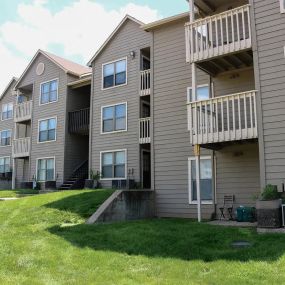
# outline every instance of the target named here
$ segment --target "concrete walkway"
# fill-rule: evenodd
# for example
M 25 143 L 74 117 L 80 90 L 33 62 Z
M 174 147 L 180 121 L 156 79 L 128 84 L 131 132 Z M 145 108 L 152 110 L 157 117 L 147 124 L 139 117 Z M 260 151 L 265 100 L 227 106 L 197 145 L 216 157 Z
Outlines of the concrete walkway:
M 257 227 L 257 223 L 244 222 L 240 222 L 227 220 L 216 220 L 208 222 L 207 223 L 207 224 L 214 225 L 230 227 L 248 227 L 255 228 Z
M 0 201 L 7 201 L 20 199 L 16 197 L 11 197 L 9 198 L 0 198 Z

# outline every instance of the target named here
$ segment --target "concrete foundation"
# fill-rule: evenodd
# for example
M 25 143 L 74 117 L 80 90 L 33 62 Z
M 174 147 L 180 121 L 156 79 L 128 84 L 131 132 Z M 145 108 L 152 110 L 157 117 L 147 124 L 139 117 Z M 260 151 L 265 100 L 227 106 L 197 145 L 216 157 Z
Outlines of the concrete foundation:
M 144 219 L 151 218 L 155 217 L 155 212 L 154 191 L 134 190 L 117 190 L 110 196 L 86 222 L 88 224 L 113 222 Z

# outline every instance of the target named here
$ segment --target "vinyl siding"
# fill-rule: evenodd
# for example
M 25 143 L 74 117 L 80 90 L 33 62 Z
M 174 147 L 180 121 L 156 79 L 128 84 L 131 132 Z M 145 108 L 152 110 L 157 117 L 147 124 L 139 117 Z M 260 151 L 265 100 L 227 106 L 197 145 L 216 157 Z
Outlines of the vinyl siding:
M 37 172 L 36 167 L 37 159 L 45 157 L 55 157 L 55 162 L 57 186 L 58 186 L 63 182 L 64 172 L 64 152 L 65 134 L 66 112 L 67 81 L 67 77 L 66 73 L 43 55 L 39 54 L 28 71 L 22 79 L 18 87 L 20 88 L 33 83 L 33 110 L 31 128 L 32 126 L 31 135 L 31 150 L 29 171 L 28 172 L 27 179 L 31 181 Z M 38 120 L 39 120 L 52 117 L 57 117 L 56 142 L 38 143 Z M 50 104 L 43 105 L 39 105 L 40 97 L 40 84 L 53 79 L 58 79 L 58 101 Z M 45 63 L 45 68 L 44 73 L 40 76 L 36 75 L 36 68 L 39 62 Z M 17 179 L 22 178 L 17 175 Z M 27 173 L 26 169 L 23 173 Z M 21 172 L 19 175 L 22 176 Z
M 9 103 L 13 103 L 13 107 L 15 104 L 15 99 L 13 95 L 12 96 L 12 91 L 16 83 L 15 81 L 11 83 L 11 84 L 3 96 L 0 100 L 0 131 L 6 130 L 10 130 L 12 131 L 11 136 L 11 145 L 13 140 L 14 132 L 14 123 L 13 118 L 11 119 L 6 120 L 2 121 L 2 106 L 5 104 Z M 0 146 L 0 157 L 10 157 L 10 164 L 12 168 L 12 147 L 10 146 Z M 11 187 L 11 181 L 6 181 L 0 180 L 0 189 L 10 189 Z
M 197 218 L 197 205 L 189 204 L 188 181 L 188 157 L 194 157 L 193 148 L 190 144 L 189 133 L 187 129 L 187 122 L 186 93 L 187 87 L 191 86 L 191 66 L 185 63 L 185 45 L 184 22 L 180 21 L 154 30 L 154 94 L 153 98 L 154 116 L 154 165 L 157 215 L 161 217 L 174 217 Z M 259 167 L 258 148 L 257 144 L 240 145 L 230 146 L 214 153 L 210 150 L 202 149 L 201 155 L 215 156 L 216 177 L 217 209 L 222 204 L 224 195 L 233 193 L 236 197 L 236 205 L 254 205 L 253 195 L 259 191 Z M 255 82 L 253 69 L 238 70 L 231 74 L 220 75 L 213 78 L 214 92 L 214 97 L 255 89 Z M 202 218 L 210 218 L 215 213 L 215 209 L 214 205 L 202 205 Z M 198 69 L 197 80 L 197 85 L 209 83 L 209 76 Z M 235 152 L 244 154 L 238 158 L 234 156 Z
M 285 15 L 280 13 L 280 5 L 279 1 L 271 0 L 266 1 L 256 0 L 252 0 L 253 6 L 253 13 L 255 20 L 255 25 L 257 41 L 256 42 L 258 52 L 255 51 L 260 75 L 257 80 L 260 84 L 261 105 L 263 122 L 262 126 L 264 146 L 261 150 L 264 154 L 264 173 L 260 174 L 265 176 L 265 183 L 270 183 L 276 185 L 282 190 L 282 185 L 285 181 L 285 163 L 284 159 L 285 147 L 285 132 L 284 128 L 285 122 L 284 110 L 285 106 L 285 96 L 284 92 L 285 86 L 285 81 L 284 77 L 285 71 L 284 46 L 285 40 Z
M 140 163 L 139 132 L 138 125 L 140 106 L 139 104 L 140 100 L 139 91 L 140 49 L 151 46 L 151 34 L 143 31 L 138 24 L 128 19 L 109 43 L 95 60 L 93 64 L 93 74 L 92 101 L 93 107 L 91 157 L 91 168 L 95 171 L 100 170 L 100 152 L 105 151 L 121 149 L 127 149 L 127 169 L 131 169 L 135 172 L 130 178 L 140 182 Z M 101 134 L 101 107 L 107 105 L 117 104 L 127 102 L 127 131 L 118 133 Z M 119 59 L 127 57 L 127 85 L 105 90 L 101 90 L 102 84 L 102 64 Z M 102 186 L 111 187 L 111 181 L 104 181 Z M 136 56 L 133 60 L 129 55 L 131 51 L 135 51 Z

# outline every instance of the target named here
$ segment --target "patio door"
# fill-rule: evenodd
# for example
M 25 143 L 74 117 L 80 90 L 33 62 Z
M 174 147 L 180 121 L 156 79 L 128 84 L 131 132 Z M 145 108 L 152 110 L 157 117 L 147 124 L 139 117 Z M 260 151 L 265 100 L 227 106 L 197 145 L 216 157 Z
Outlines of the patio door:
M 201 194 L 201 198 L 202 204 L 212 204 L 213 202 L 213 195 L 214 197 L 213 191 L 214 187 L 212 186 L 214 185 L 213 180 L 214 182 L 213 175 L 213 167 L 212 158 L 209 156 L 202 156 L 200 159 L 200 180 Z M 195 157 L 190 157 L 188 160 L 188 172 L 189 178 L 188 176 L 189 182 L 189 203 L 191 204 L 195 204 L 197 203 L 197 199 L 196 176 L 196 164 Z

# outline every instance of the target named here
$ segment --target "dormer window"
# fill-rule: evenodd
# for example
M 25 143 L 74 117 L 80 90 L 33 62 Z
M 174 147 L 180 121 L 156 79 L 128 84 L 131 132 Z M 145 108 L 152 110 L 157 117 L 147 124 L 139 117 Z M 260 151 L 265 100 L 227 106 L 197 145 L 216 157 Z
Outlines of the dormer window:
M 40 104 L 41 105 L 50 103 L 55 102 L 58 100 L 58 79 L 42 83 L 41 85 Z
M 103 64 L 103 77 L 102 88 L 105 89 L 114 87 L 124 85 L 127 83 L 127 58 L 120 60 L 105 64 Z

